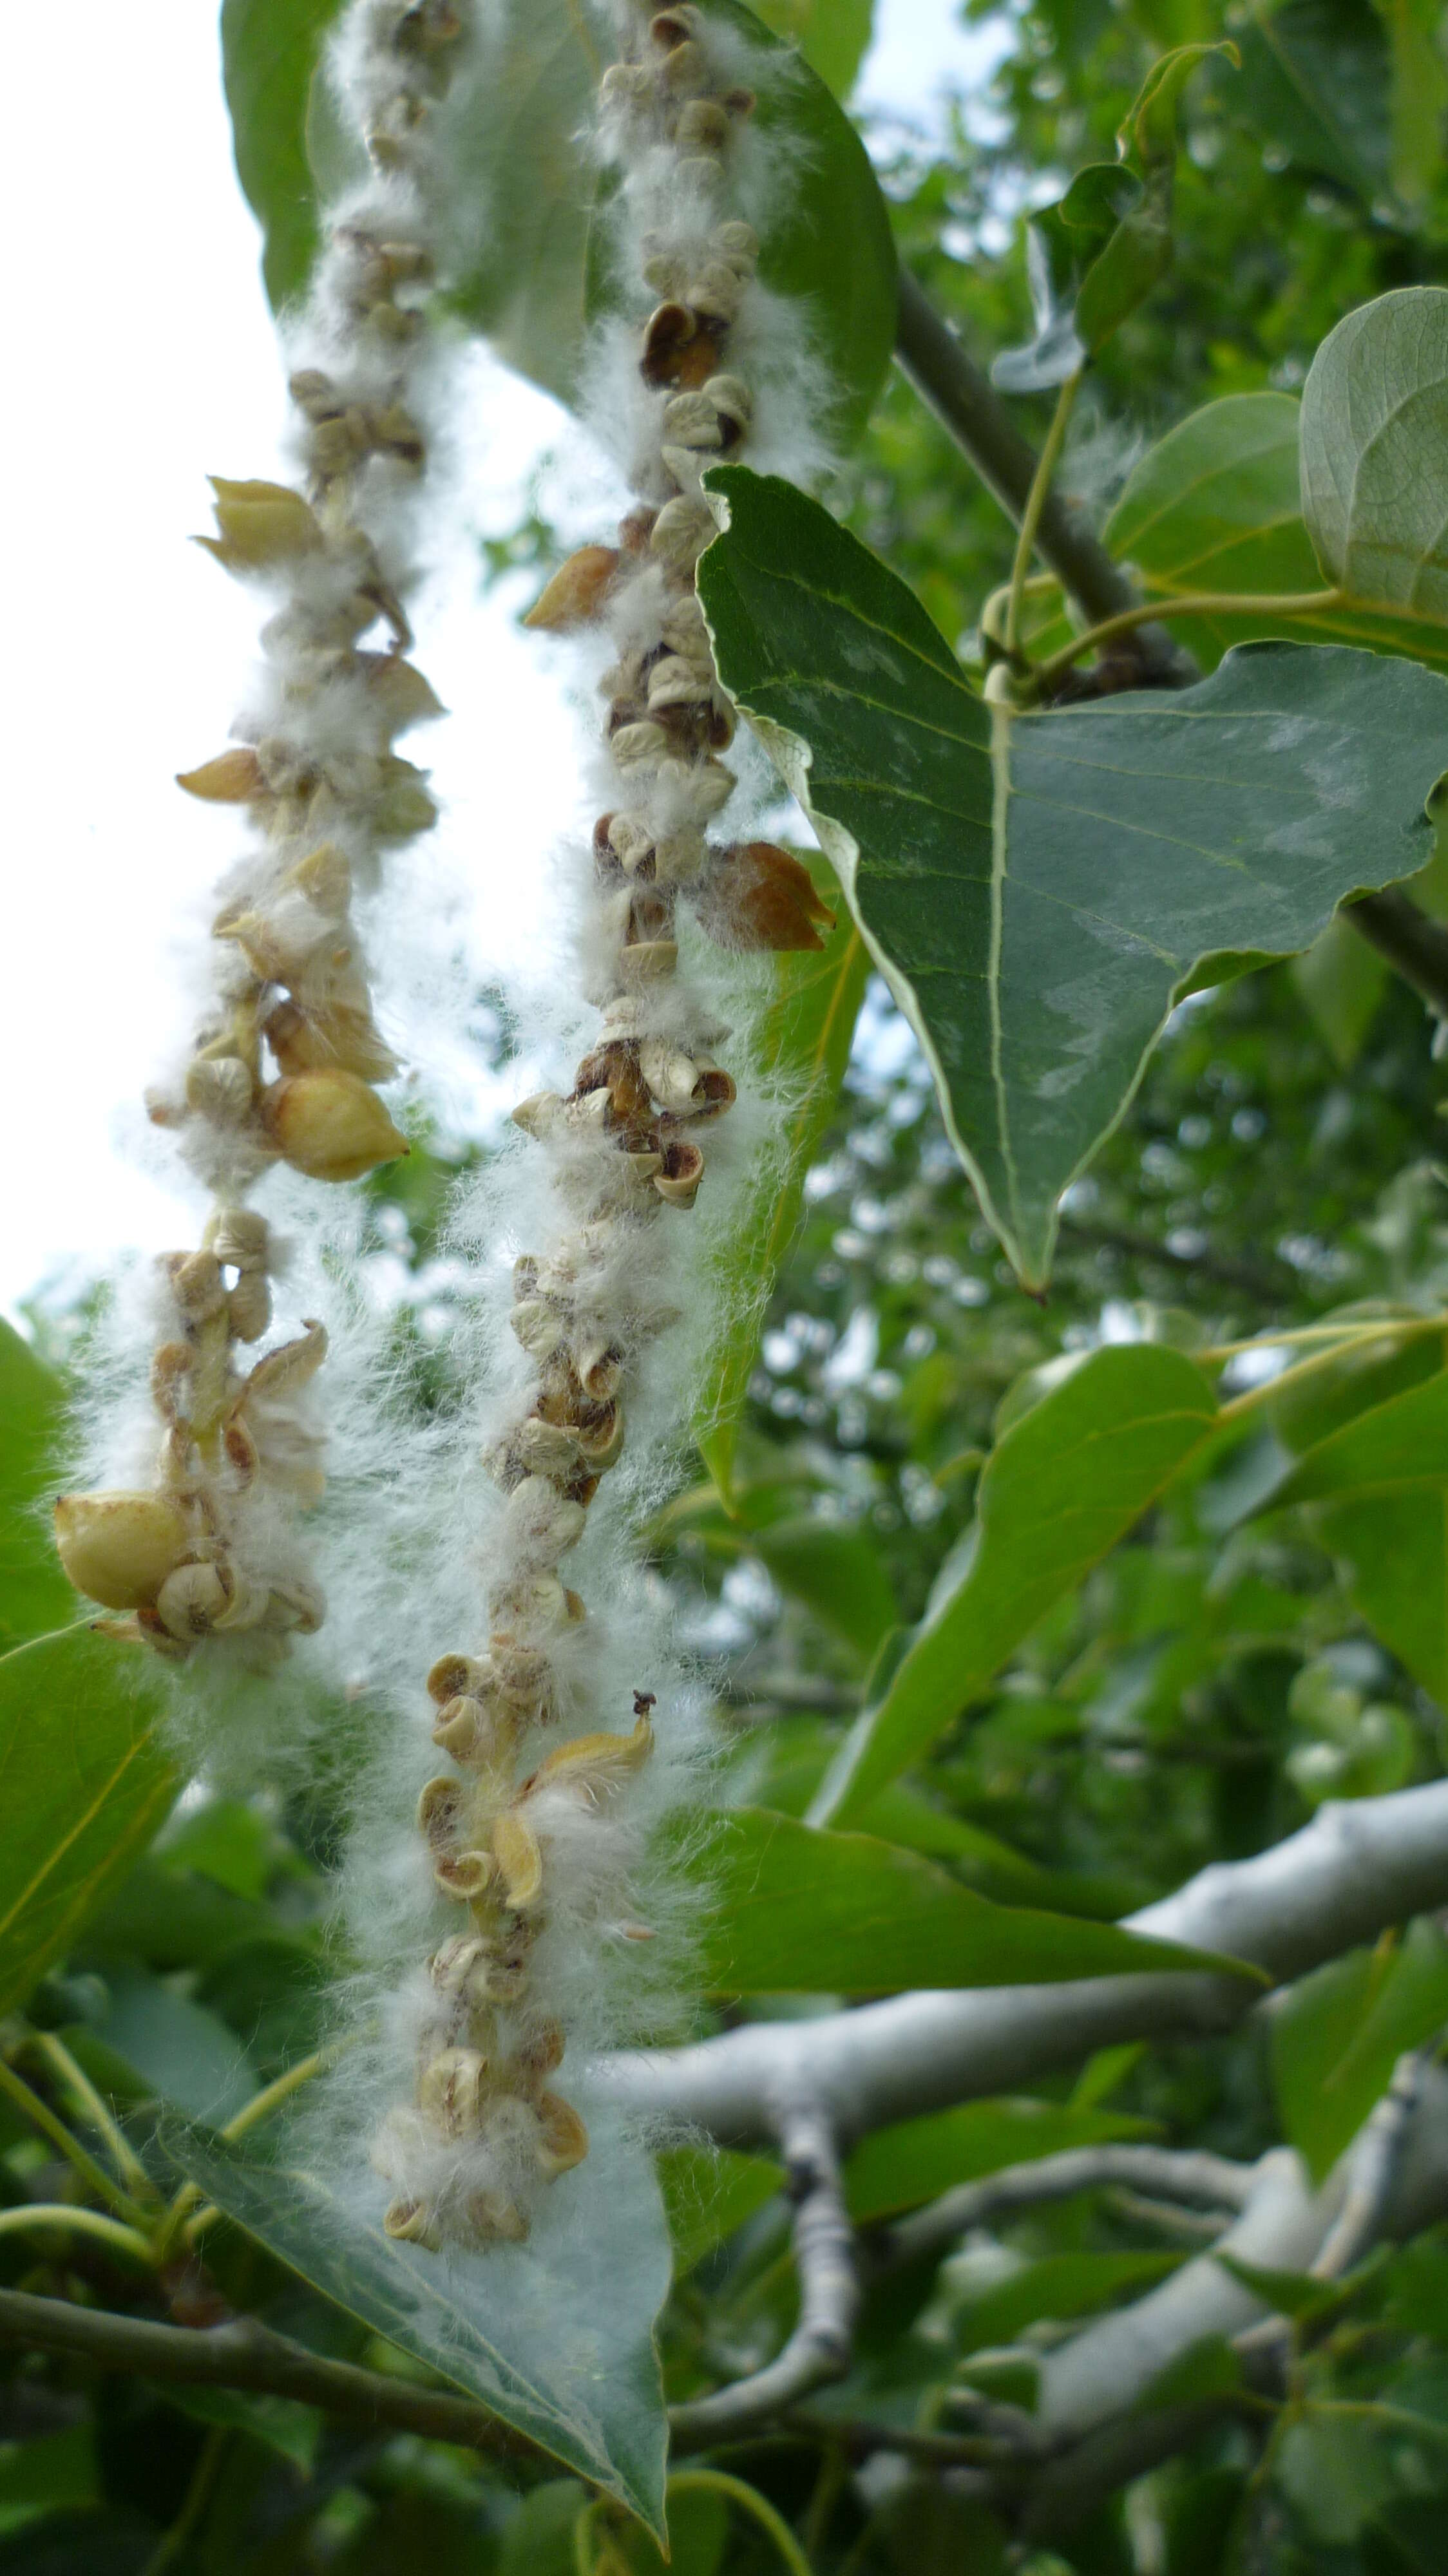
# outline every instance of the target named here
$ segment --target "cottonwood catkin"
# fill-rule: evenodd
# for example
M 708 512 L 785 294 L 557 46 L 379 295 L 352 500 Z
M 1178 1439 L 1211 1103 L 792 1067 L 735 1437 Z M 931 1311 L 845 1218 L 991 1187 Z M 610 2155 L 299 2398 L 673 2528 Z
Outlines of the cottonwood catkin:
M 327 1338 L 316 1320 L 249 1365 L 246 1351 L 269 1333 L 280 1245 L 252 1192 L 278 1162 L 323 1183 L 348 1182 L 408 1149 L 376 1087 L 399 1069 L 375 1023 L 352 896 L 373 887 L 385 852 L 437 820 L 423 774 L 394 751 L 398 736 L 441 711 L 424 675 L 407 659 L 410 521 L 428 456 L 427 397 L 433 358 L 426 300 L 435 277 L 441 111 L 468 41 L 450 0 L 356 0 L 335 54 L 340 108 L 366 144 L 372 175 L 330 212 L 313 290 L 286 330 L 304 491 L 269 481 L 214 479 L 216 534 L 199 540 L 226 570 L 272 595 L 260 681 L 227 749 L 179 778 L 192 797 L 245 809 L 249 844 L 221 887 L 194 1046 L 178 1082 L 147 1097 L 152 1120 L 176 1131 L 186 1161 L 215 1199 L 197 1247 L 161 1261 L 150 1300 L 152 1425 L 99 1404 L 101 1464 L 131 1469 L 135 1483 L 63 1496 L 55 1511 L 59 1554 L 76 1588 L 120 1616 L 103 1624 L 178 1661 L 205 1654 L 230 1671 L 275 1660 L 292 1631 L 316 1629 L 324 1608 L 296 1516 L 322 1493 L 322 1419 L 312 1384 Z
M 583 1000 L 596 1015 L 568 1088 L 535 1094 L 513 1112 L 549 1185 L 536 1210 L 549 1238 L 516 1257 L 510 1326 L 527 1364 L 489 1426 L 486 1462 L 503 1497 L 486 1536 L 487 1591 L 474 1639 L 432 1664 L 433 1739 L 450 1763 L 422 1786 L 416 1821 L 432 1882 L 457 1924 L 393 1998 L 394 2060 L 414 2067 L 410 2099 L 393 2106 L 373 2153 L 392 2190 L 387 2231 L 421 2245 L 477 2246 L 526 2236 L 543 2186 L 582 2162 L 589 2145 L 583 2117 L 554 2080 L 563 2058 L 629 2020 L 627 1951 L 650 1937 L 639 1883 L 651 1830 L 688 1780 L 688 1699 L 659 1618 L 638 1618 L 625 1562 L 589 1530 L 601 1517 L 627 1536 L 599 1493 L 605 1477 L 626 1482 L 634 1421 L 677 1438 L 693 1392 L 689 1329 L 709 1291 L 695 1207 L 737 1096 L 715 976 L 687 953 L 685 912 L 728 951 L 817 946 L 828 915 L 803 864 L 769 842 L 726 840 L 735 716 L 718 683 L 693 575 L 716 522 L 700 478 L 710 460 L 759 453 L 806 473 L 819 463 L 821 400 L 797 315 L 759 284 L 756 224 L 789 183 L 751 148 L 756 79 L 788 76 L 722 18 L 688 6 L 656 13 L 621 8 L 597 110 L 600 151 L 615 173 L 612 252 L 634 306 L 601 328 L 589 367 L 587 418 L 624 466 L 636 497 L 611 543 L 585 546 L 553 577 L 526 622 L 545 631 L 608 635 L 600 812 L 576 949 Z M 580 1546 L 595 1582 L 587 1606 L 562 1569 Z

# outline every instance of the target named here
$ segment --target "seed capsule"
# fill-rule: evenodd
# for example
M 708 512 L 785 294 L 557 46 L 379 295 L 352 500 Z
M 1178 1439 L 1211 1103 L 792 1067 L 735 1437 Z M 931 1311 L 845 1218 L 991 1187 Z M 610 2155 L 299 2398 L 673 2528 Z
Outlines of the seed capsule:
M 56 1503 L 54 1517 L 57 1548 L 68 1579 L 80 1593 L 110 1609 L 128 1610 L 153 1607 L 160 1589 L 187 1545 L 187 1528 L 180 1510 L 166 1496 L 134 1490 L 62 1496 Z
M 591 544 L 574 553 L 553 577 L 522 621 L 526 627 L 558 632 L 567 631 L 594 620 L 600 613 L 607 594 L 619 571 L 622 558 L 618 550 Z
M 247 747 L 227 751 L 190 772 L 177 774 L 177 784 L 197 799 L 229 803 L 252 801 L 264 791 L 264 781 L 255 749 Z
M 379 1165 L 409 1154 L 408 1142 L 394 1124 L 384 1104 L 362 1080 L 348 1071 L 319 1069 L 284 1077 L 262 1093 L 260 1103 L 265 1131 L 275 1150 L 296 1169 L 315 1179 L 338 1182 L 356 1179 Z

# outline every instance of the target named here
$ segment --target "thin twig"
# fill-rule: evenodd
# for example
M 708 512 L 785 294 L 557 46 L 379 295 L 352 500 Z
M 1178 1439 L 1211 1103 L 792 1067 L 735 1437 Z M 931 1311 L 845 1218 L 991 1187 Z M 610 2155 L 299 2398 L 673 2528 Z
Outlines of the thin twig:
M 1019 652 L 1021 611 L 1043 511 L 1053 487 L 1055 474 L 1083 378 L 1080 367 L 1062 383 L 1047 437 L 1042 447 L 1020 520 L 1006 608 L 1005 647 L 1007 657 L 1014 660 Z M 1149 620 L 1145 611 L 1130 608 L 1106 623 L 1105 632 L 1124 631 L 1122 622 L 1132 629 Z
M 7 2094 L 26 2118 L 56 2147 L 92 2191 L 120 2217 L 133 2222 L 146 2216 L 126 2189 L 91 2156 L 47 2103 L 24 2081 L 4 2057 L 0 2055 L 0 2092 Z
M 812 2105 L 792 2109 L 782 2124 L 780 2141 L 796 2211 L 793 2241 L 800 2286 L 800 2315 L 795 2329 L 776 2358 L 759 2371 L 704 2398 L 676 2407 L 670 2416 L 675 2439 L 691 2446 L 727 2437 L 779 2413 L 817 2386 L 844 2375 L 849 2368 L 859 2289 L 853 2230 L 844 2201 L 834 2139 L 829 2124 Z
M 127 2190 L 144 2202 L 154 2196 L 154 2189 L 143 2163 L 121 2129 L 110 2108 L 68 2048 L 54 2033 L 39 2033 L 28 2044 L 42 2057 L 102 2139 Z
M 1191 1273 L 1269 1305 L 1293 1292 L 1296 1283 L 1287 1265 L 1281 1264 L 1275 1279 L 1266 1271 L 1219 1253 L 1207 1246 L 1193 1253 L 1181 1252 L 1141 1231 L 1063 1216 L 1059 1228 L 1062 1238 L 1086 1248 L 1112 1249 L 1136 1261 L 1150 1262 Z
M 1389 2085 L 1360 2132 L 1350 2159 L 1344 2200 L 1333 2225 L 1309 2268 L 1312 2277 L 1328 2282 L 1340 2279 L 1369 2249 L 1377 2237 L 1394 2184 L 1408 2124 L 1419 2097 L 1424 2060 L 1420 2052 L 1410 2050 L 1398 2059 Z
M 1236 2212 L 1245 2206 L 1252 2187 L 1253 2169 L 1205 2151 L 1178 2151 L 1149 2144 L 1111 2143 L 1069 2150 L 1005 2168 L 980 2181 L 961 2185 L 882 2232 L 872 2248 L 876 2265 L 887 2272 L 946 2247 L 971 2228 L 990 2224 L 1004 2215 L 1110 2185 L 1136 2186 L 1168 2200 Z
M 901 369 L 935 413 L 1009 517 L 1019 525 L 1037 469 L 1037 455 L 984 375 L 908 269 L 900 272 L 895 354 Z M 1041 554 L 1090 622 L 1100 622 L 1137 605 L 1131 582 L 1075 513 L 1053 491 L 1042 507 L 1036 541 Z M 1195 677 L 1195 665 L 1162 625 L 1155 623 L 1137 628 L 1131 645 L 1145 680 L 1179 686 Z
M 0 2342 L 71 2355 L 105 2370 L 157 2380 L 223 2387 L 289 2397 L 336 2415 L 481 2450 L 532 2450 L 532 2445 L 473 2400 L 316 2355 L 247 2317 L 200 2329 L 172 2326 L 9 2290 L 0 2290 Z

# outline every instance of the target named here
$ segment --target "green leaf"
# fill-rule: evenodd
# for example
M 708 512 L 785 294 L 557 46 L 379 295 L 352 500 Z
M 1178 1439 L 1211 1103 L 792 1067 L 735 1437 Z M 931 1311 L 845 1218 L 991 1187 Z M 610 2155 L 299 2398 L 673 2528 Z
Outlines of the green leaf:
M 682 2279 L 714 2248 L 767 2204 L 784 2185 L 784 2168 L 767 2158 L 702 2147 L 681 2147 L 663 2150 L 656 2161 L 674 2256 L 675 2278 Z
M 312 81 L 326 35 L 340 13 L 344 0 L 224 0 L 221 15 L 222 69 L 238 174 L 243 191 L 263 230 L 263 276 L 274 311 L 304 293 L 320 240 L 315 188 L 307 152 L 308 105 Z
M 662 2538 L 666 2436 L 652 2326 L 668 2287 L 669 2251 L 660 2198 L 650 2166 L 597 2125 L 588 2159 L 554 2189 L 569 2207 L 544 2211 L 527 2245 L 442 2257 L 390 2240 L 382 2231 L 379 2207 L 363 2206 L 356 2183 L 284 2163 L 260 2164 L 203 2127 L 165 2120 L 158 2134 L 162 2152 L 230 2218 L 329 2299 L 479 2401 L 578 2474 L 618 2498 Z
M 138 1967 L 110 1972 L 105 1980 L 107 2008 L 82 2030 L 67 2034 L 75 2053 L 100 2083 L 120 2100 L 162 2100 L 191 2116 L 217 2123 L 231 2119 L 259 2089 L 258 2077 L 238 2039 L 215 2014 Z
M 1201 60 L 1218 53 L 1237 63 L 1234 45 L 1180 46 L 1157 61 L 1119 132 L 1117 164 L 1093 164 L 1078 172 L 1062 199 L 1030 219 L 1027 232 L 1028 266 L 1036 323 L 1035 340 L 1025 349 L 1003 353 L 991 368 L 994 381 L 1007 391 L 1040 391 L 1065 380 L 1097 352 L 1168 272 L 1173 258 L 1172 221 L 1177 109 L 1182 87 Z
M 1208 1432 L 1217 1412 L 1207 1380 L 1188 1358 L 1166 1345 L 1143 1344 L 1108 1346 L 1071 1363 L 1053 1386 L 1008 1426 L 991 1453 L 977 1490 L 976 1518 L 960 1553 L 943 1567 L 925 1617 L 881 1698 L 858 1719 L 813 1811 L 816 1821 L 854 1821 L 867 1813 L 878 1790 L 919 1756 L 986 1688 L 1012 1651 L 1130 1528 Z
M 962 2304 L 952 2321 L 962 2351 L 1012 2342 L 1025 2328 L 1045 2320 L 1066 2321 L 1095 2313 L 1153 2285 L 1177 2269 L 1184 2258 L 1180 2254 L 1122 2253 L 1057 2253 L 1029 2263 Z
M 1354 1952 L 1298 1981 L 1280 2002 L 1271 2021 L 1273 2083 L 1285 2133 L 1319 2182 L 1357 2133 L 1388 2084 L 1399 2055 L 1429 2040 L 1448 2017 L 1448 1946 L 1436 1926 L 1424 1920 L 1414 1923 L 1395 1951 Z
M 806 61 L 841 104 L 848 98 L 872 35 L 874 0 L 762 0 L 757 14 L 775 35 L 798 46 Z
M 842 916 L 820 952 L 784 953 L 775 958 L 776 998 L 763 1019 L 758 1046 L 762 1067 L 791 1101 L 778 1158 L 770 1157 L 749 1188 L 720 1265 L 721 1328 L 706 1367 L 694 1423 L 701 1456 L 726 1506 L 734 1500 L 734 1461 L 739 1427 L 769 1296 L 799 1224 L 805 1180 L 835 1109 L 869 970 L 869 954 L 849 914 L 842 906 Z M 824 892 L 834 885 L 822 860 L 812 870 Z
M 1338 913 L 1310 949 L 1294 961 L 1290 971 L 1301 999 L 1340 1072 L 1349 1073 L 1357 1063 L 1382 1001 L 1389 978 L 1386 962 Z
M 1003 2168 L 1074 2148 L 1152 2135 L 1152 2123 L 1124 2115 L 1100 2113 L 1042 2101 L 1006 2098 L 976 2102 L 875 2131 L 849 2157 L 844 2176 L 851 2213 L 860 2223 L 918 2205 L 961 2183 L 978 2180 Z
M 712 1900 L 701 1927 L 701 1973 L 711 1991 L 731 1995 L 786 1992 L 881 1994 L 917 1987 L 1009 1985 L 1225 1964 L 1109 1925 L 991 1903 L 928 1862 L 866 1835 L 823 1832 L 765 1810 L 743 1809 L 726 1816 L 704 1846 L 697 1866 Z
M 305 2476 L 311 2473 L 324 2421 L 316 2408 L 276 2395 L 254 2394 L 178 2381 L 166 2384 L 166 2403 L 188 2416 L 210 2426 L 241 2433 L 292 2462 Z
M 1188 416 L 1138 462 L 1104 528 L 1103 539 L 1117 559 L 1129 563 L 1151 590 L 1173 598 L 1203 590 L 1276 595 L 1313 592 L 1322 576 L 1301 514 L 1300 403 L 1287 394 L 1258 393 L 1225 397 Z M 1299 640 L 1364 644 L 1448 668 L 1448 628 L 1346 604 L 1288 620 L 1244 614 L 1173 619 L 1173 631 L 1205 667 L 1213 667 L 1229 644 L 1287 633 Z
M 1135 2400 L 1130 2410 L 1134 2416 L 1185 2405 L 1193 2405 L 1234 2394 L 1244 2384 L 1241 2360 L 1226 2337 L 1210 2334 L 1189 2346 L 1164 2367 Z
M 1438 620 L 1448 619 L 1448 469 L 1444 462 L 1448 428 L 1448 288 L 1411 287 L 1392 291 L 1346 317 L 1320 346 L 1304 387 L 1300 425 L 1303 516 L 1325 576 L 1360 599 Z
M 1438 1701 L 1448 1708 L 1448 1393 L 1448 1371 L 1442 1370 L 1356 1415 L 1306 1453 L 1268 1498 L 1267 1509 L 1305 1502 L 1318 1506 L 1313 1516 L 1325 1545 L 1346 1561 L 1348 1591 L 1362 1615 Z
M 1290 0 L 1276 9 L 1259 3 L 1244 21 L 1239 38 L 1244 72 L 1239 111 L 1302 169 L 1318 172 L 1359 194 L 1369 205 L 1378 205 L 1389 195 L 1392 148 L 1389 47 L 1379 15 L 1362 0 Z
M 133 1652 L 81 1627 L 13 1650 L 0 1661 L 0 1803 L 6 1826 L 0 1850 L 0 2011 L 12 2008 L 71 1942 L 90 1913 L 149 1841 L 175 1794 L 177 1779 L 160 1745 L 160 1692 Z
M 45 1506 L 56 1490 L 58 1456 L 65 1422 L 62 1383 L 9 1325 L 0 1320 L 0 1417 L 5 1427 L 5 1444 L 0 1466 L 0 1655 L 14 1643 L 74 1624 L 82 1609 L 57 1560 Z
M 883 564 L 788 483 L 723 466 L 706 478 L 727 505 L 730 525 L 702 556 L 698 577 L 722 677 L 815 823 L 872 953 L 928 1054 L 948 1127 L 993 1225 L 1028 1286 L 1047 1276 L 1059 1197 L 1121 1116 L 1174 1002 L 1208 957 L 1290 955 L 1311 944 L 1345 896 L 1412 874 L 1431 854 L 1425 806 L 1448 743 L 1448 693 L 1434 674 L 1372 655 L 1287 646 L 1244 647 L 1193 690 L 1128 696 L 1021 717 L 980 702 L 919 603 Z
M 1361 2285 L 1361 2276 L 1346 2275 L 1325 2281 L 1306 2273 L 1249 2263 L 1230 2253 L 1218 2252 L 1213 2258 L 1233 2277 L 1272 2310 L 1302 2322 L 1317 2320 L 1353 2301 Z

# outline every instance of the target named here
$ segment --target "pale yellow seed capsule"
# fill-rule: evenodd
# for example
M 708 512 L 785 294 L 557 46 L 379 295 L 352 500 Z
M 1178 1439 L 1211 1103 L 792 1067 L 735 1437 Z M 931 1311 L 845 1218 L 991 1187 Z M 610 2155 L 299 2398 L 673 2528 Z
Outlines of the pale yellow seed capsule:
M 310 1177 L 335 1182 L 354 1180 L 381 1164 L 407 1155 L 411 1149 L 381 1100 L 360 1078 L 344 1070 L 318 1068 L 282 1078 L 262 1093 L 260 1104 L 264 1127 L 274 1149 L 296 1169 Z
M 426 2066 L 418 2085 L 418 2106 L 443 2136 L 455 2140 L 474 2132 L 479 2124 L 486 2073 L 486 2060 L 476 2051 L 456 2047 L 443 2050 Z
M 397 2241 L 417 2243 L 432 2251 L 441 2250 L 443 2239 L 436 2213 L 429 2203 L 399 2197 L 390 2204 L 384 2215 L 383 2223 L 385 2235 Z
M 160 1589 L 187 1545 L 187 1527 L 179 1509 L 163 1495 L 134 1490 L 62 1496 L 55 1505 L 55 1539 L 65 1574 L 79 1592 L 111 1609 L 130 1610 L 153 1606 Z
M 539 2096 L 540 2134 L 536 2151 L 542 2172 L 551 2179 L 575 2167 L 585 2159 L 589 2150 L 588 2132 L 582 2119 L 575 2109 L 558 2095 L 545 2091 Z

